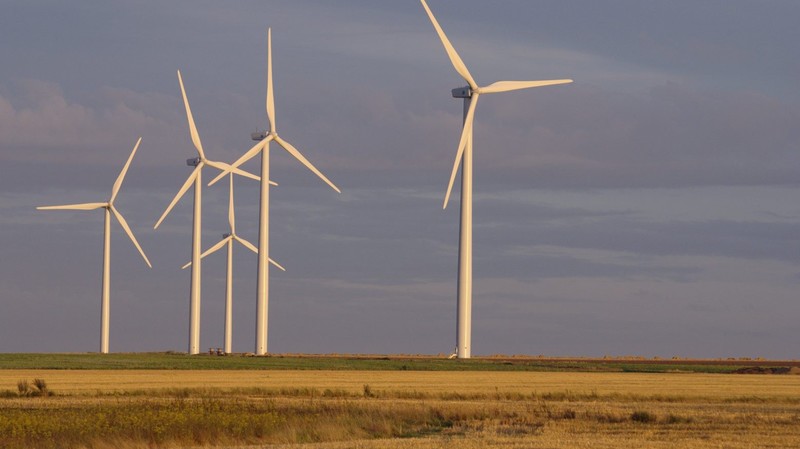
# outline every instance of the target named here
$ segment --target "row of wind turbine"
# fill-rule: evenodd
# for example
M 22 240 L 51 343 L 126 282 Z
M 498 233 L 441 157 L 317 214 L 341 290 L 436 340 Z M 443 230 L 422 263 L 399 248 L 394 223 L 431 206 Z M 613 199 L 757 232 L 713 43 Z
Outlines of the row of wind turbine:
M 232 165 L 208 159 L 206 155 L 196 126 L 180 70 L 177 74 L 192 141 L 198 156 L 187 160 L 187 165 L 195 167 L 156 223 L 153 228 L 157 230 L 180 199 L 194 185 L 193 227 L 191 261 L 182 268 L 192 267 L 190 285 L 189 354 L 198 354 L 200 345 L 201 275 L 201 259 L 217 251 L 227 244 L 228 254 L 225 317 L 225 352 L 231 352 L 232 314 L 232 245 L 235 240 L 258 255 L 258 277 L 256 321 L 256 354 L 267 353 L 268 297 L 268 265 L 271 263 L 285 272 L 283 267 L 269 257 L 269 187 L 277 184 L 269 180 L 269 142 L 273 140 L 336 191 L 342 192 L 290 143 L 279 136 L 276 129 L 272 66 L 271 29 L 268 29 L 268 62 L 266 108 L 270 129 L 253 138 L 259 142 Z M 202 226 L 202 170 L 206 165 L 222 171 L 208 186 L 212 185 L 227 175 L 230 177 L 229 218 L 230 232 L 218 243 L 201 254 Z M 101 352 L 108 353 L 109 244 L 110 213 L 114 214 L 141 253 L 149 266 L 150 264 L 124 219 L 112 205 L 129 165 L 139 145 L 140 139 L 115 184 L 110 202 L 42 207 L 38 209 L 68 209 L 87 210 L 106 207 L 106 234 L 104 255 L 101 338 Z M 260 181 L 259 246 L 254 245 L 236 234 L 235 225 L 233 179 L 234 174 Z M 260 153 L 262 157 L 261 176 L 252 174 L 238 167 Z
M 191 266 L 189 354 L 199 354 L 201 265 L 201 259 L 227 245 L 228 252 L 225 331 L 225 352 L 231 351 L 232 307 L 232 245 L 235 240 L 258 254 L 258 277 L 256 305 L 256 331 L 255 352 L 260 355 L 267 353 L 267 336 L 269 293 L 269 263 L 284 269 L 269 257 L 269 187 L 276 184 L 269 180 L 270 166 L 270 142 L 274 141 L 338 193 L 340 189 L 335 185 L 292 145 L 277 134 L 273 82 L 271 29 L 268 31 L 266 112 L 270 130 L 251 136 L 257 143 L 231 165 L 207 159 L 192 115 L 180 71 L 178 77 L 192 140 L 199 157 L 187 160 L 187 164 L 195 167 L 155 225 L 156 230 L 175 205 L 194 183 L 194 206 L 192 244 L 192 260 L 182 268 Z M 455 70 L 469 85 L 451 90 L 453 97 L 464 99 L 463 125 L 452 170 L 444 199 L 443 208 L 447 207 L 459 168 L 461 168 L 461 204 L 459 235 L 457 306 L 457 341 L 455 355 L 460 358 L 471 357 L 472 254 L 473 150 L 472 132 L 477 103 L 480 95 L 570 83 L 572 79 L 563 79 L 536 81 L 499 81 L 483 87 L 478 85 L 439 24 L 425 0 L 420 0 Z M 207 165 L 222 171 L 208 185 L 212 185 L 228 174 L 230 178 L 229 215 L 230 232 L 218 243 L 201 254 L 202 168 Z M 150 264 L 125 220 L 113 204 L 131 161 L 140 143 L 140 138 L 113 187 L 111 199 L 105 203 L 91 203 L 43 207 L 38 209 L 62 209 L 85 210 L 104 208 L 106 212 L 103 270 L 101 352 L 108 352 L 109 259 L 110 243 L 110 214 L 115 216 L 149 266 Z M 258 248 L 236 234 L 233 192 L 233 174 L 260 181 L 259 240 Z M 261 155 L 261 175 L 257 176 L 238 168 L 259 154 Z
M 298 150 L 291 144 L 279 136 L 277 132 L 273 83 L 271 27 L 268 32 L 266 112 L 270 127 L 268 132 L 253 134 L 253 139 L 259 141 L 253 147 L 211 181 L 209 185 L 216 183 L 226 175 L 257 155 L 261 153 L 261 179 L 259 223 L 259 234 L 257 280 L 256 333 L 255 354 L 260 355 L 266 354 L 268 349 L 268 337 L 269 274 L 269 184 L 262 181 L 269 178 L 270 170 L 270 142 L 274 141 L 338 193 L 342 191 L 324 175 Z
M 285 271 L 282 267 L 269 258 L 269 187 L 277 184 L 269 180 L 269 143 L 273 140 L 340 194 L 339 189 L 290 143 L 279 136 L 276 129 L 272 66 L 272 52 L 271 29 L 268 29 L 266 112 L 270 127 L 267 132 L 257 134 L 258 143 L 231 165 L 208 160 L 205 156 L 189 105 L 180 71 L 178 76 L 192 140 L 199 154 L 198 158 L 186 162 L 196 167 L 155 225 L 156 230 L 175 205 L 194 183 L 195 191 L 192 250 L 192 261 L 183 267 L 192 267 L 190 294 L 190 321 L 189 354 L 199 354 L 201 285 L 201 258 L 218 250 L 227 244 L 229 252 L 226 294 L 225 352 L 230 352 L 232 277 L 232 242 L 237 241 L 258 254 L 256 317 L 256 334 L 255 353 L 261 355 L 267 352 L 269 274 L 269 263 Z M 205 252 L 201 253 L 201 240 L 202 168 L 205 164 L 222 171 L 208 185 L 212 185 L 227 175 L 237 174 L 260 181 L 259 244 L 257 248 L 235 234 L 233 207 L 233 181 L 231 177 L 229 215 L 231 231 L 224 239 Z M 261 153 L 261 177 L 257 176 L 238 168 L 243 164 Z
M 258 249 L 251 243 L 237 234 L 235 224 L 234 191 L 233 172 L 229 176 L 230 185 L 229 186 L 229 233 L 223 235 L 223 239 L 208 249 L 199 256 L 202 259 L 227 245 L 226 297 L 225 304 L 224 349 L 225 353 L 232 353 L 232 297 L 233 275 L 233 243 L 237 242 L 258 255 Z M 270 258 L 269 262 L 281 270 L 286 272 L 285 268 Z M 192 265 L 191 260 L 181 268 L 184 269 Z
M 187 160 L 187 164 L 195 167 L 155 225 L 154 230 L 158 228 L 172 209 L 194 183 L 194 202 L 192 242 L 192 265 L 190 285 L 190 301 L 189 354 L 199 354 L 200 348 L 201 276 L 201 251 L 202 229 L 202 170 L 205 165 L 260 181 L 259 177 L 243 170 L 237 168 L 233 168 L 228 164 L 210 160 L 206 156 L 195 123 L 189 103 L 180 70 L 177 74 L 184 104 L 192 142 L 196 149 L 198 154 L 197 158 Z

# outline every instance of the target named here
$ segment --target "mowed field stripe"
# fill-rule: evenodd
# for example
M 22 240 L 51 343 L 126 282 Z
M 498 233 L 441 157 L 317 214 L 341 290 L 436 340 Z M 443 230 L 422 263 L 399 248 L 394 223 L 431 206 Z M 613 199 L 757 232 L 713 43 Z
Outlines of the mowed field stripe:
M 362 392 L 365 385 L 369 385 L 372 391 L 413 392 L 432 394 L 458 393 L 465 394 L 517 393 L 526 394 L 569 393 L 580 394 L 651 396 L 678 396 L 688 398 L 733 398 L 746 397 L 800 399 L 800 375 L 742 375 L 720 374 L 664 373 L 497 372 L 388 371 L 237 370 L 27 370 L 0 370 L 0 390 L 16 390 L 17 381 L 43 378 L 51 390 L 59 394 L 83 394 L 183 388 L 204 388 L 233 389 L 238 388 L 343 390 L 354 393 Z

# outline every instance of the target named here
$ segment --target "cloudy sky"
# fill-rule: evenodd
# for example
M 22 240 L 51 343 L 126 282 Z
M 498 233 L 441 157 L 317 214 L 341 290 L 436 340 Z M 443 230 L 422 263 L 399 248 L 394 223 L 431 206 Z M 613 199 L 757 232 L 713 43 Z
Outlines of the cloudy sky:
M 185 196 L 157 232 L 152 227 L 190 171 L 184 160 L 194 156 L 175 72 L 180 69 L 208 157 L 230 162 L 251 146 L 250 133 L 265 128 L 266 28 L 273 28 L 277 120 L 282 134 L 344 191 L 339 195 L 274 145 L 271 226 L 271 255 L 289 270 L 271 276 L 269 344 L 272 352 L 450 353 L 455 345 L 458 193 L 445 212 L 440 208 L 460 133 L 461 105 L 449 89 L 462 86 L 418 0 L 344 0 L 68 2 L 11 0 L 0 4 L 0 249 L 0 352 L 96 351 L 98 347 L 103 212 L 35 211 L 37 205 L 104 201 L 138 136 L 144 139 L 116 202 L 155 266 L 149 270 L 117 224 L 112 227 L 111 351 L 187 350 L 188 339 L 189 273 L 180 269 L 190 256 L 192 195 Z M 797 319 L 800 314 L 800 35 L 798 2 L 737 0 L 657 2 L 626 1 L 430 0 L 432 10 L 480 85 L 500 80 L 574 78 L 575 84 L 486 96 L 476 114 L 473 354 L 616 355 L 797 358 Z M 255 256 L 239 246 L 234 255 L 234 351 L 254 350 Z M 222 346 L 225 258 L 223 252 L 204 261 L 201 348 Z M 204 190 L 204 248 L 214 244 L 227 229 L 227 186 L 223 183 Z M 257 242 L 257 183 L 237 179 L 237 227 L 242 236 Z

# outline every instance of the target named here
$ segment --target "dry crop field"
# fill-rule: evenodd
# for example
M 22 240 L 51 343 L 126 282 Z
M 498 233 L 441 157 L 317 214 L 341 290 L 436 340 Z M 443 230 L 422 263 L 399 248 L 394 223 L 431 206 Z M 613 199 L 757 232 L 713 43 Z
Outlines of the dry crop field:
M 0 377 L 0 448 L 222 447 L 407 448 L 482 448 L 486 447 L 537 448 L 739 448 L 800 447 L 800 376 L 678 373 L 462 371 L 266 370 L 78 370 L 2 369 Z M 49 396 L 40 393 L 33 385 L 29 396 L 20 396 L 17 385 L 22 380 L 44 379 Z

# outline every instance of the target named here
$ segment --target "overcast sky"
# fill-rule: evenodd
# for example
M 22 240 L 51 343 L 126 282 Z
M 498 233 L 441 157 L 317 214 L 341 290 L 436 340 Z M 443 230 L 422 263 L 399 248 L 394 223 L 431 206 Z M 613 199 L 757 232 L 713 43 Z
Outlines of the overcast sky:
M 208 158 L 231 162 L 251 146 L 250 133 L 265 128 L 266 27 L 272 27 L 277 116 L 280 132 L 344 191 L 339 195 L 273 144 L 272 172 L 271 255 L 289 271 L 271 271 L 269 346 L 270 352 L 353 353 L 450 353 L 455 346 L 458 190 L 446 211 L 440 209 L 459 137 L 462 107 L 449 90 L 462 85 L 418 0 L 345 0 L 68 2 L 11 0 L 0 3 L 0 352 L 98 351 L 103 211 L 35 211 L 37 205 L 104 201 L 139 135 L 144 139 L 116 202 L 154 265 L 149 270 L 118 224 L 112 224 L 111 351 L 187 350 L 190 272 L 179 269 L 190 257 L 192 196 L 188 193 L 156 232 L 152 227 L 191 170 L 184 161 L 194 156 L 175 71 L 180 68 Z M 739 0 L 654 2 L 630 1 L 430 0 L 430 7 L 480 85 L 499 80 L 573 78 L 574 84 L 487 96 L 477 109 L 474 140 L 475 161 L 473 354 L 615 355 L 797 358 L 797 320 L 800 315 L 800 27 L 800 2 Z M 254 350 L 256 256 L 237 246 L 234 263 L 234 351 Z M 225 259 L 224 251 L 203 262 L 201 348 L 222 347 Z M 227 230 L 227 183 L 204 189 L 203 248 L 215 244 Z M 257 242 L 258 183 L 237 179 L 237 231 L 252 242 Z M 244 167 L 258 172 L 257 159 Z

